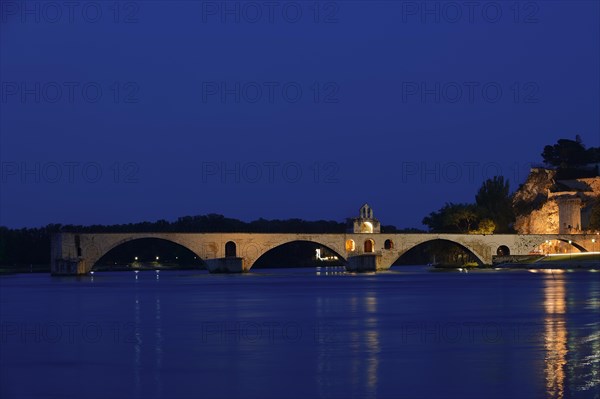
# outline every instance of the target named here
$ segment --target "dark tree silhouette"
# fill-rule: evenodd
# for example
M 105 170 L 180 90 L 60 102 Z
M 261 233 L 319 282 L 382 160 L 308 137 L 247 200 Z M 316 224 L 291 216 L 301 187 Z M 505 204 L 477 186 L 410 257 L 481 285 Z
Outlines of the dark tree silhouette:
M 579 135 L 577 135 L 575 140 L 565 139 L 559 139 L 556 144 L 545 146 L 541 155 L 546 164 L 552 166 L 562 169 L 570 169 L 579 167 L 586 164 L 600 162 L 600 148 L 591 147 L 587 150 Z
M 592 207 L 588 229 L 594 231 L 600 231 L 600 201 L 599 201 Z
M 472 204 L 460 204 L 446 203 L 440 210 L 431 213 L 423 219 L 422 223 L 429 227 L 430 232 L 441 233 L 466 233 L 470 232 L 477 227 L 479 221 L 479 217 L 476 206 Z
M 480 217 L 492 220 L 496 227 L 494 232 L 501 233 L 506 233 L 511 232 L 515 217 L 512 205 L 512 196 L 510 195 L 509 180 L 505 181 L 503 176 L 495 176 L 491 179 L 487 179 L 482 185 L 475 197 Z

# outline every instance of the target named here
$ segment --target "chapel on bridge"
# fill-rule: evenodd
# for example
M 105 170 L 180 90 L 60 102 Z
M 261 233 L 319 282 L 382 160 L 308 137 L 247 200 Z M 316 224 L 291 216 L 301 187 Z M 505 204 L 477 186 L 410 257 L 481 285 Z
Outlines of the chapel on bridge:
M 373 211 L 371 207 L 366 203 L 359 209 L 359 216 L 356 218 L 354 218 L 353 225 L 353 233 L 380 233 L 380 222 L 373 217 Z

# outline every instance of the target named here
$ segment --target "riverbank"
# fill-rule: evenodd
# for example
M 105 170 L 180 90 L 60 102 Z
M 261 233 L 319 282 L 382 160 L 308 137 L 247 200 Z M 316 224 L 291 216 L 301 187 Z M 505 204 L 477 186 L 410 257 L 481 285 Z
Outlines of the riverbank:
M 50 264 L 32 264 L 30 265 L 0 265 L 0 275 L 22 273 L 50 273 Z
M 176 263 L 165 263 L 151 262 L 147 263 L 135 262 L 132 264 L 100 265 L 92 270 L 101 272 L 108 271 L 130 271 L 137 270 L 141 271 L 154 270 L 204 270 L 205 268 L 201 265 L 184 265 Z M 35 264 L 31 265 L 0 265 L 0 275 L 28 273 L 49 273 L 51 272 L 49 264 Z
M 508 262 L 495 265 L 495 267 L 508 268 L 563 268 L 600 268 L 600 252 L 588 252 L 586 253 L 560 254 L 552 254 L 527 258 L 521 260 L 516 262 Z

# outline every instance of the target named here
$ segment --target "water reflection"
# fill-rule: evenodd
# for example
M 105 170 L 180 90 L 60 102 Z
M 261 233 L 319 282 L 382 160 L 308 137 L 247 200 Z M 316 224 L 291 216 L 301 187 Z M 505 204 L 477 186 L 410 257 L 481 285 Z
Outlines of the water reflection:
M 336 329 L 334 322 L 329 321 L 325 321 L 316 325 L 314 329 L 314 340 L 317 351 L 317 358 L 316 371 L 318 397 L 327 397 L 330 391 L 335 391 L 335 380 L 332 376 L 335 370 L 335 366 L 334 362 L 337 355 L 337 346 L 339 342 Z M 336 298 L 332 298 L 327 296 L 319 296 L 315 298 L 315 320 L 327 320 L 330 311 L 335 310 L 341 301 Z
M 365 303 L 366 311 L 369 316 L 366 321 L 366 325 L 367 329 L 364 333 L 364 338 L 366 343 L 367 357 L 367 382 L 368 392 L 376 396 L 377 388 L 377 374 L 379 363 L 379 357 L 380 347 L 378 323 L 377 312 L 377 298 L 375 292 L 370 292 L 365 299 Z
M 148 382 L 148 376 L 153 375 L 152 391 L 156 396 L 161 397 L 163 389 L 162 378 L 161 374 L 163 367 L 163 346 L 164 340 L 163 331 L 162 310 L 161 297 L 159 292 L 155 293 L 153 300 L 146 296 L 140 295 L 140 291 L 136 290 L 133 296 L 133 317 L 131 325 L 133 351 L 133 361 L 134 397 L 137 398 L 147 397 Z M 148 360 L 144 359 L 149 355 L 154 357 L 151 369 L 153 373 L 145 375 L 142 371 L 144 364 L 148 365 Z M 129 339 L 127 334 L 130 330 L 126 327 L 124 339 Z M 125 326 L 129 326 L 128 322 Z
M 569 353 L 567 367 L 567 386 L 573 392 L 566 392 L 574 396 L 596 398 L 600 398 L 600 323 L 598 316 L 600 309 L 600 280 L 595 278 L 587 280 L 587 289 L 581 291 L 582 295 L 578 304 L 584 304 L 583 309 L 577 308 L 577 312 L 585 311 L 576 316 L 583 322 L 582 314 L 590 314 L 595 315 L 579 328 L 571 328 L 568 343 Z M 569 305 L 571 301 L 567 295 Z
M 346 274 L 345 267 L 343 266 L 317 266 L 316 269 L 316 275 L 319 276 L 327 276 L 342 275 Z
M 163 355 L 163 332 L 161 314 L 161 303 L 160 296 L 156 294 L 155 299 L 155 364 L 154 377 L 156 385 L 156 389 L 155 391 L 158 397 L 162 397 L 162 384 L 161 375 Z M 158 273 L 157 278 L 158 280 Z
M 596 279 L 588 282 L 590 289 L 578 292 L 568 291 L 566 276 L 552 273 L 547 275 L 544 281 L 544 306 L 545 310 L 544 327 L 544 347 L 546 352 L 544 362 L 544 369 L 546 393 L 546 397 L 558 399 L 573 397 L 585 397 L 596 398 L 600 397 L 600 323 L 596 317 L 586 321 L 581 319 L 583 310 L 597 310 L 600 299 L 600 284 Z
M 134 350 L 133 354 L 134 356 L 133 360 L 134 374 L 134 384 L 135 398 L 140 397 L 141 393 L 141 357 L 142 347 L 141 324 L 141 318 L 140 299 L 137 289 L 134 298 Z M 136 273 L 136 279 L 138 278 Z
M 377 397 L 381 346 L 380 341 L 380 329 L 378 313 L 377 291 L 367 291 L 358 293 L 342 300 L 320 297 L 316 298 L 316 314 L 318 319 L 327 319 L 329 312 L 339 311 L 340 307 L 344 309 L 348 317 L 345 322 L 326 323 L 320 327 L 317 345 L 318 392 L 320 397 L 330 397 L 346 387 L 338 386 L 343 382 L 344 386 L 351 380 L 352 387 L 351 391 L 357 393 L 359 397 L 373 398 Z M 339 369 L 340 363 L 344 364 L 343 371 Z
M 565 289 L 565 281 L 561 278 L 557 279 L 549 276 L 544 280 L 544 305 L 546 313 L 544 322 L 545 326 L 544 339 L 544 346 L 546 351 L 545 362 L 545 377 L 547 394 L 549 398 L 555 398 L 559 399 L 564 397 L 565 370 L 567 351 L 567 333 L 565 317 L 566 310 Z

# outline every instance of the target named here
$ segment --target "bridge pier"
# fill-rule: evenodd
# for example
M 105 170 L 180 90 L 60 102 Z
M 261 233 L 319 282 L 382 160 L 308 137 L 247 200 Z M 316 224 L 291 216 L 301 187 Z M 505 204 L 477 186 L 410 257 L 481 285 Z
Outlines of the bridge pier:
M 60 258 L 56 259 L 51 259 L 51 275 L 83 275 L 89 273 L 89 269 L 88 264 L 85 259 L 81 258 L 71 258 L 63 259 Z
M 208 271 L 211 273 L 243 273 L 249 271 L 249 266 L 244 258 L 238 257 L 223 257 L 225 258 L 206 259 L 204 262 L 206 263 Z
M 350 272 L 373 272 L 385 270 L 389 269 L 389 267 L 386 268 L 382 262 L 382 255 L 380 254 L 368 253 L 370 254 L 363 254 L 352 256 L 348 258 L 346 266 L 346 270 Z

